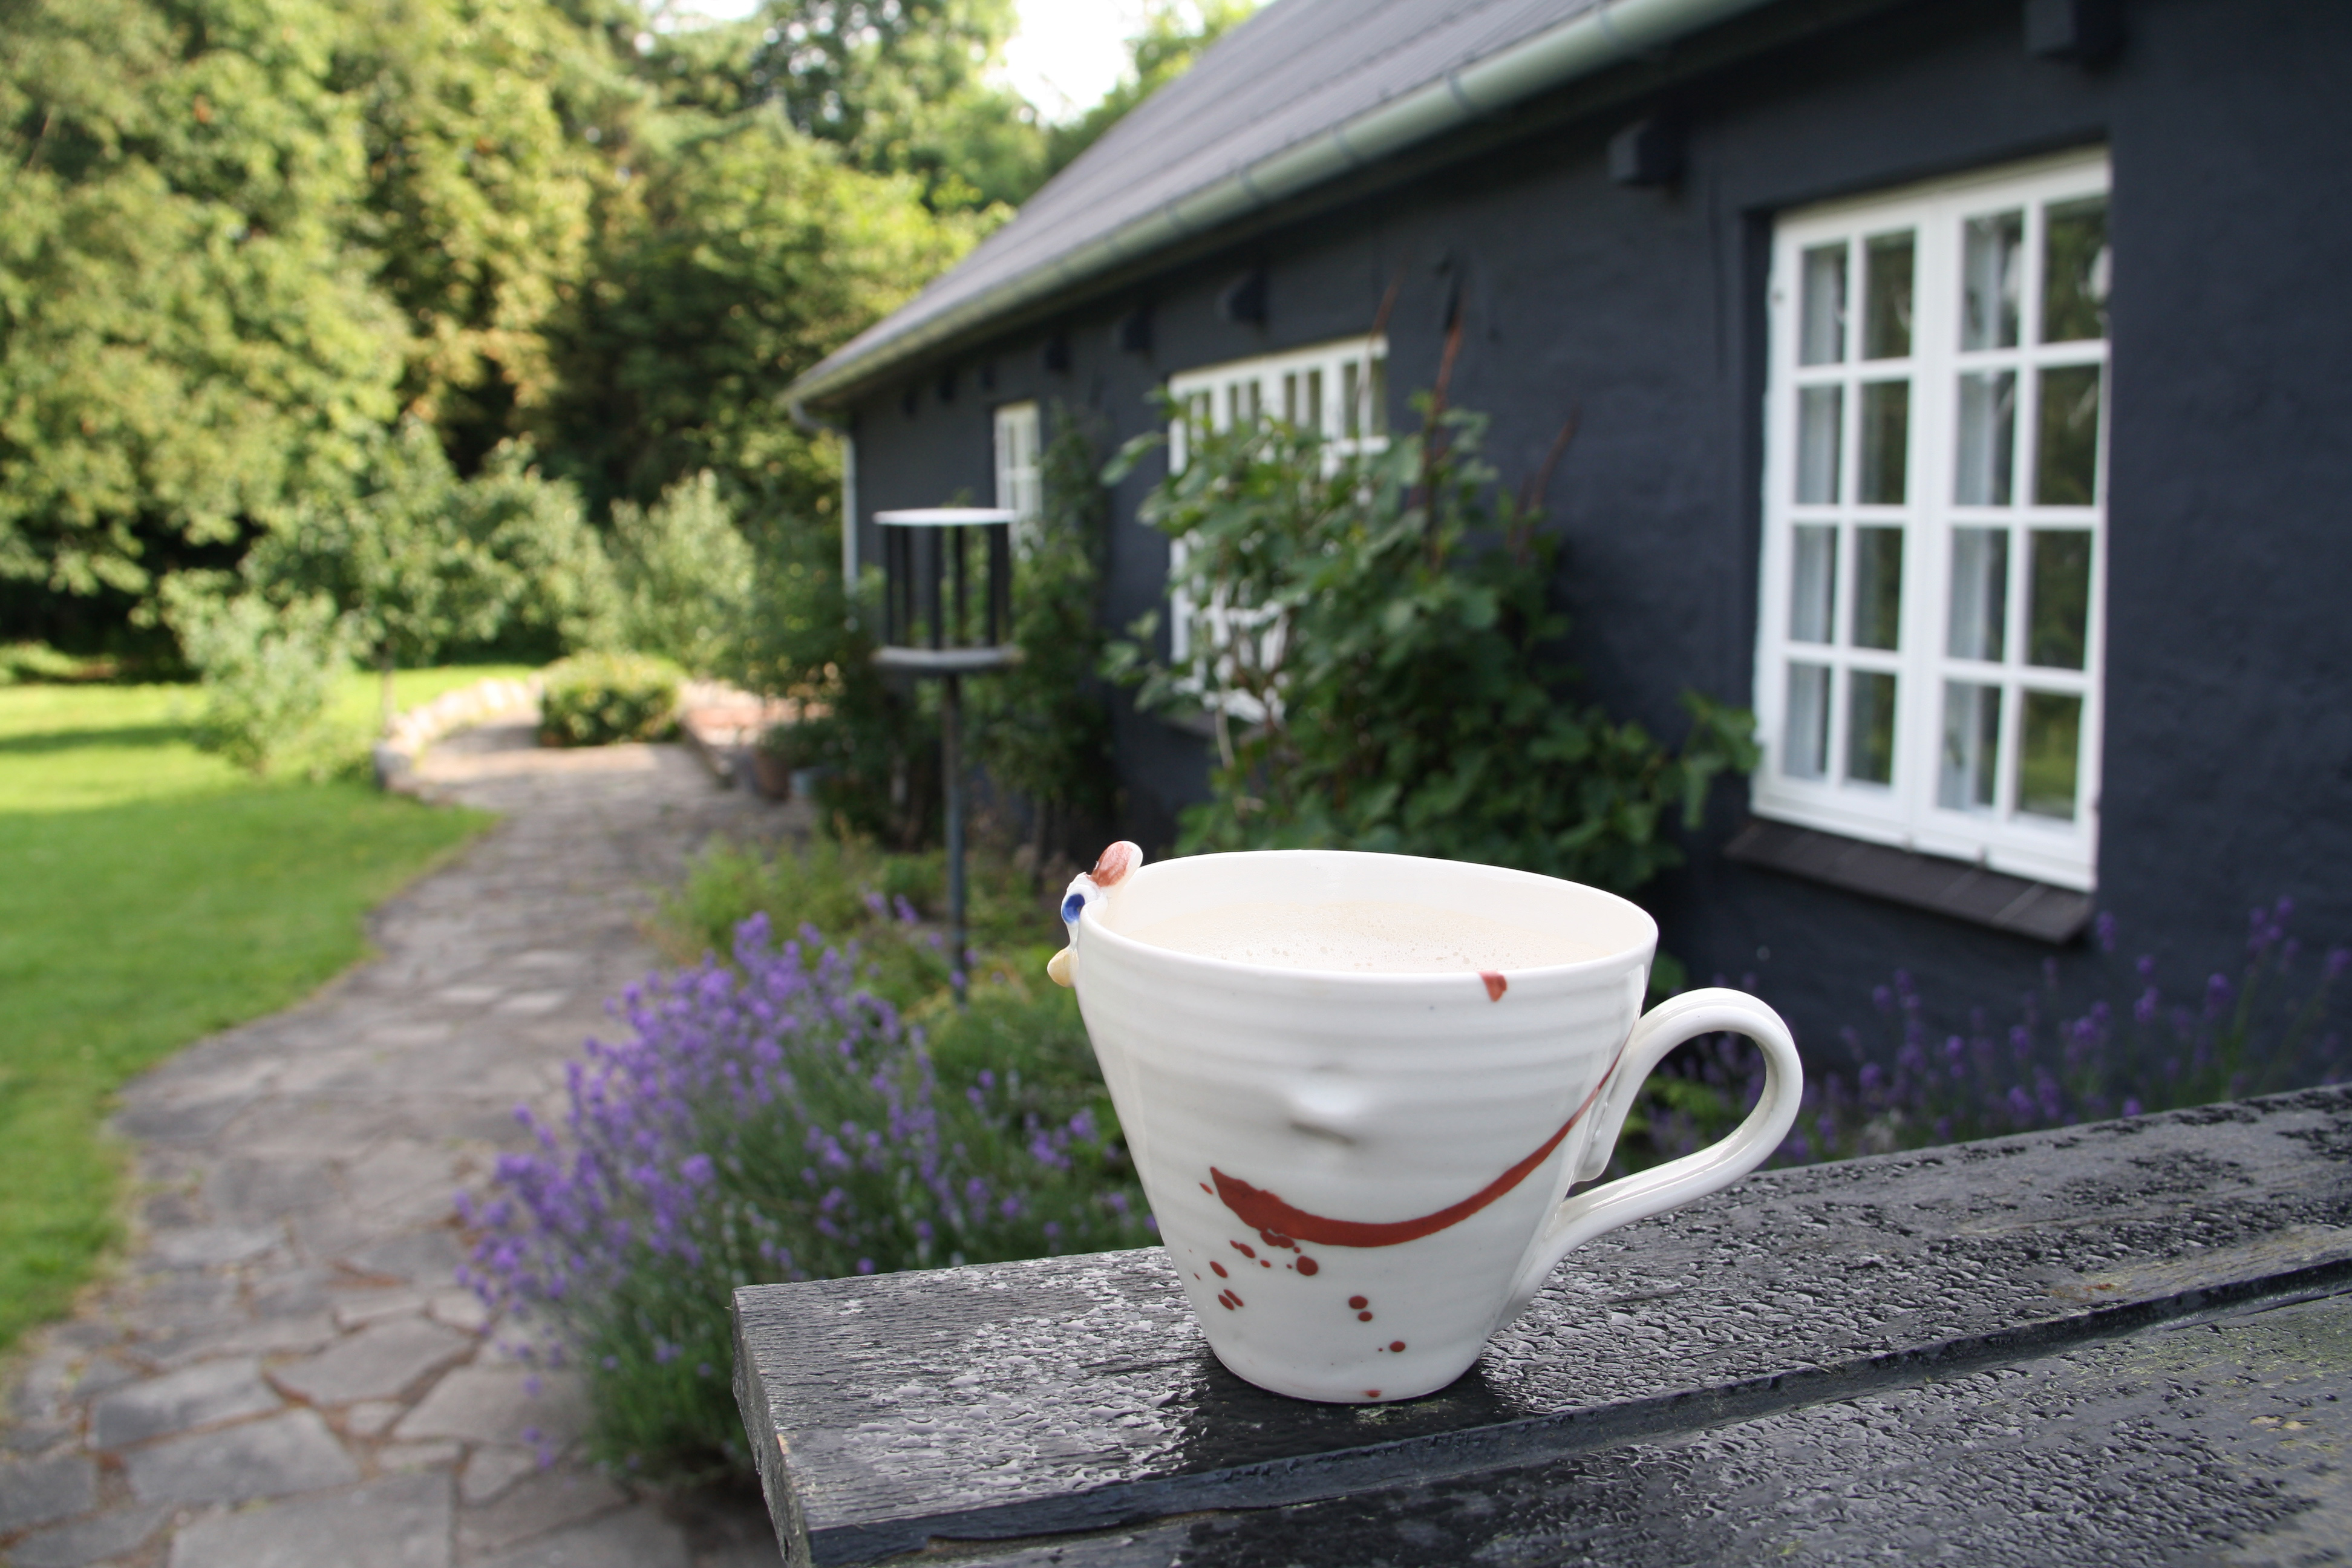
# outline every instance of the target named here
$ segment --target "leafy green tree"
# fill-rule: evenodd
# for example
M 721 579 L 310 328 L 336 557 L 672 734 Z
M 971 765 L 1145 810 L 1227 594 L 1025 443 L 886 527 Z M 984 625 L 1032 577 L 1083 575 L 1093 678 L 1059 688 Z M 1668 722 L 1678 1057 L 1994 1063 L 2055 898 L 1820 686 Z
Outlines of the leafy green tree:
M 1028 104 L 986 79 L 1015 23 L 1015 0 L 771 0 L 756 18 L 759 43 L 750 55 L 742 79 L 747 99 L 776 101 L 792 124 L 809 135 L 839 144 L 855 165 L 874 173 L 912 174 L 920 181 L 927 203 L 939 211 L 1020 203 L 1045 177 L 1045 137 Z
M 510 437 L 525 433 L 603 517 L 615 499 L 648 505 L 675 481 L 708 468 L 765 552 L 793 531 L 833 531 L 834 457 L 792 421 L 778 395 L 794 377 L 949 264 L 1035 179 L 1043 143 L 1026 109 L 984 79 L 1011 20 L 1010 0 L 793 0 L 743 26 L 639 42 L 646 13 L 622 0 L 16 0 L 0 5 L 0 595 L 40 627 L 121 620 L 169 570 L 226 567 L 282 517 L 373 516 L 384 491 L 379 437 L 404 414 L 431 424 L 455 472 L 492 481 L 458 500 L 499 503 L 540 542 L 496 547 L 562 589 L 516 600 L 505 634 L 555 647 L 609 641 L 617 604 Z M 44 606 L 100 605 L 96 617 Z
M 388 730 L 395 715 L 393 676 L 398 666 L 421 666 L 452 644 L 487 641 L 496 635 L 521 587 L 520 576 L 467 522 L 461 485 L 429 426 L 410 418 L 382 446 L 357 497 L 308 505 L 258 542 L 247 559 L 246 571 L 257 584 L 282 602 L 320 595 L 345 612 L 364 651 L 382 674 L 382 720 Z
M 355 0 L 345 5 L 331 80 L 360 116 L 366 153 L 365 192 L 351 227 L 373 261 L 373 280 L 397 309 L 408 332 L 400 392 L 404 407 L 432 420 L 462 470 L 470 471 L 512 426 L 514 410 L 549 396 L 554 370 L 543 330 L 565 295 L 585 285 L 594 197 L 615 183 L 627 126 L 647 96 L 605 30 L 541 0 Z
M 200 0 L 169 7 L 142 0 L 17 0 L 0 10 L 0 573 L 66 595 L 142 596 L 156 567 L 236 541 L 247 518 L 298 491 L 337 486 L 360 462 L 367 435 L 392 417 L 404 331 L 370 279 L 370 258 L 348 247 L 342 221 L 364 191 L 364 142 L 355 108 L 331 82 L 338 15 L 324 0 Z
M 482 460 L 511 423 L 511 405 L 545 399 L 553 368 L 541 328 L 563 295 L 583 286 L 593 193 L 617 177 L 594 141 L 640 98 L 599 30 L 540 0 L 25 0 L 0 12 L 0 573 L 68 595 L 143 595 L 155 567 L 233 549 L 263 512 L 349 487 L 365 466 L 369 440 L 405 406 L 434 420 L 466 468 Z
M 1173 0 L 1160 0 L 1147 16 L 1143 30 L 1128 41 L 1131 67 L 1101 100 L 1074 121 L 1049 128 L 1045 171 L 1047 175 L 1059 173 L 1154 92 L 1185 72 L 1209 46 L 1255 14 L 1261 0 L 1201 0 L 1192 13 Z
M 728 118 L 681 112 L 649 118 L 641 127 L 639 175 L 608 203 L 596 243 L 593 278 L 559 329 L 560 387 L 533 419 L 550 465 L 579 480 L 594 506 L 623 499 L 648 503 L 678 479 L 709 468 L 751 519 L 793 518 L 829 531 L 833 528 L 837 461 L 824 442 L 792 422 L 782 394 L 803 370 L 902 300 L 970 246 L 973 222 L 928 213 L 910 177 L 870 174 L 847 165 L 837 150 L 796 132 L 771 110 L 751 110 Z

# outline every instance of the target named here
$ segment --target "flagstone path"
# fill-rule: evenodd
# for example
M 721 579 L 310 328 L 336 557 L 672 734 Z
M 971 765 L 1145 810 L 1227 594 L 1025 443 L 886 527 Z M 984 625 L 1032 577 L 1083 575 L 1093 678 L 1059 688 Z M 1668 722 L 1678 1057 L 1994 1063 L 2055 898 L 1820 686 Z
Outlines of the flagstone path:
M 693 846 L 715 832 L 769 836 L 802 826 L 798 812 L 724 789 L 677 746 L 541 752 L 514 725 L 468 731 L 433 751 L 412 777 L 419 793 L 501 811 L 507 818 L 454 863 L 425 878 L 373 917 L 377 957 L 294 1008 L 200 1042 L 129 1088 L 116 1126 L 136 1143 L 145 1200 L 131 1259 L 70 1321 L 33 1337 L 0 1436 L 0 1557 L 30 1568 L 750 1568 L 779 1558 L 754 1495 L 643 1498 L 603 1477 L 579 1458 L 580 1391 L 561 1376 L 541 1380 L 499 1350 L 480 1304 L 452 1278 L 462 1253 L 451 1197 L 481 1184 L 499 1149 L 517 1146 L 516 1102 L 553 1100 L 583 1037 L 608 1026 L 602 1002 L 656 963 L 638 921 Z

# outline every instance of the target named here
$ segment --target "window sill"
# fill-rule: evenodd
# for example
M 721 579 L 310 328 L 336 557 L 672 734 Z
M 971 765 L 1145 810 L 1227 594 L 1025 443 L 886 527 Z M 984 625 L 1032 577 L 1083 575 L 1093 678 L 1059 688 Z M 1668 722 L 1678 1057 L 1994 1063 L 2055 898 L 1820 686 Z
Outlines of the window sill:
M 2093 895 L 1992 870 L 1973 864 L 1862 841 L 1792 825 L 1751 818 L 1724 847 L 1725 858 L 2054 944 L 2071 942 L 2089 925 L 2096 908 Z

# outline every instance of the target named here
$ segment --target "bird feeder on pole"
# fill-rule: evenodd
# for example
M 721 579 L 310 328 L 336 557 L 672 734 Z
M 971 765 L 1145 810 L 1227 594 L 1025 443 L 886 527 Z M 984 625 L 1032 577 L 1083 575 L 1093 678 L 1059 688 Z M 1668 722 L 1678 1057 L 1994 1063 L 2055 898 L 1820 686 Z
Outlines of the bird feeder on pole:
M 942 680 L 941 735 L 951 982 L 960 1005 L 968 989 L 961 702 L 961 679 L 1017 663 L 1021 651 L 1012 644 L 1012 510 L 1000 509 L 936 508 L 877 512 L 883 547 L 884 585 L 882 644 L 874 656 L 879 668 Z

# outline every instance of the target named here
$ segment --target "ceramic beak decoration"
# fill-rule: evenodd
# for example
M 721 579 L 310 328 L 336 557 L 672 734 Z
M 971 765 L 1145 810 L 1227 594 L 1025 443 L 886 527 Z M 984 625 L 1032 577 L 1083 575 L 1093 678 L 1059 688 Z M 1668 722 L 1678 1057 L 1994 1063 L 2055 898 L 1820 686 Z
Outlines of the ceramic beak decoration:
M 1074 986 L 1077 922 L 1087 908 L 1098 900 L 1106 889 L 1111 889 L 1144 861 L 1143 852 L 1132 842 L 1117 841 L 1105 849 L 1093 868 L 1074 878 L 1068 885 L 1059 910 L 1068 931 L 1068 945 L 1054 955 L 1047 964 L 1048 977 L 1064 987 Z

